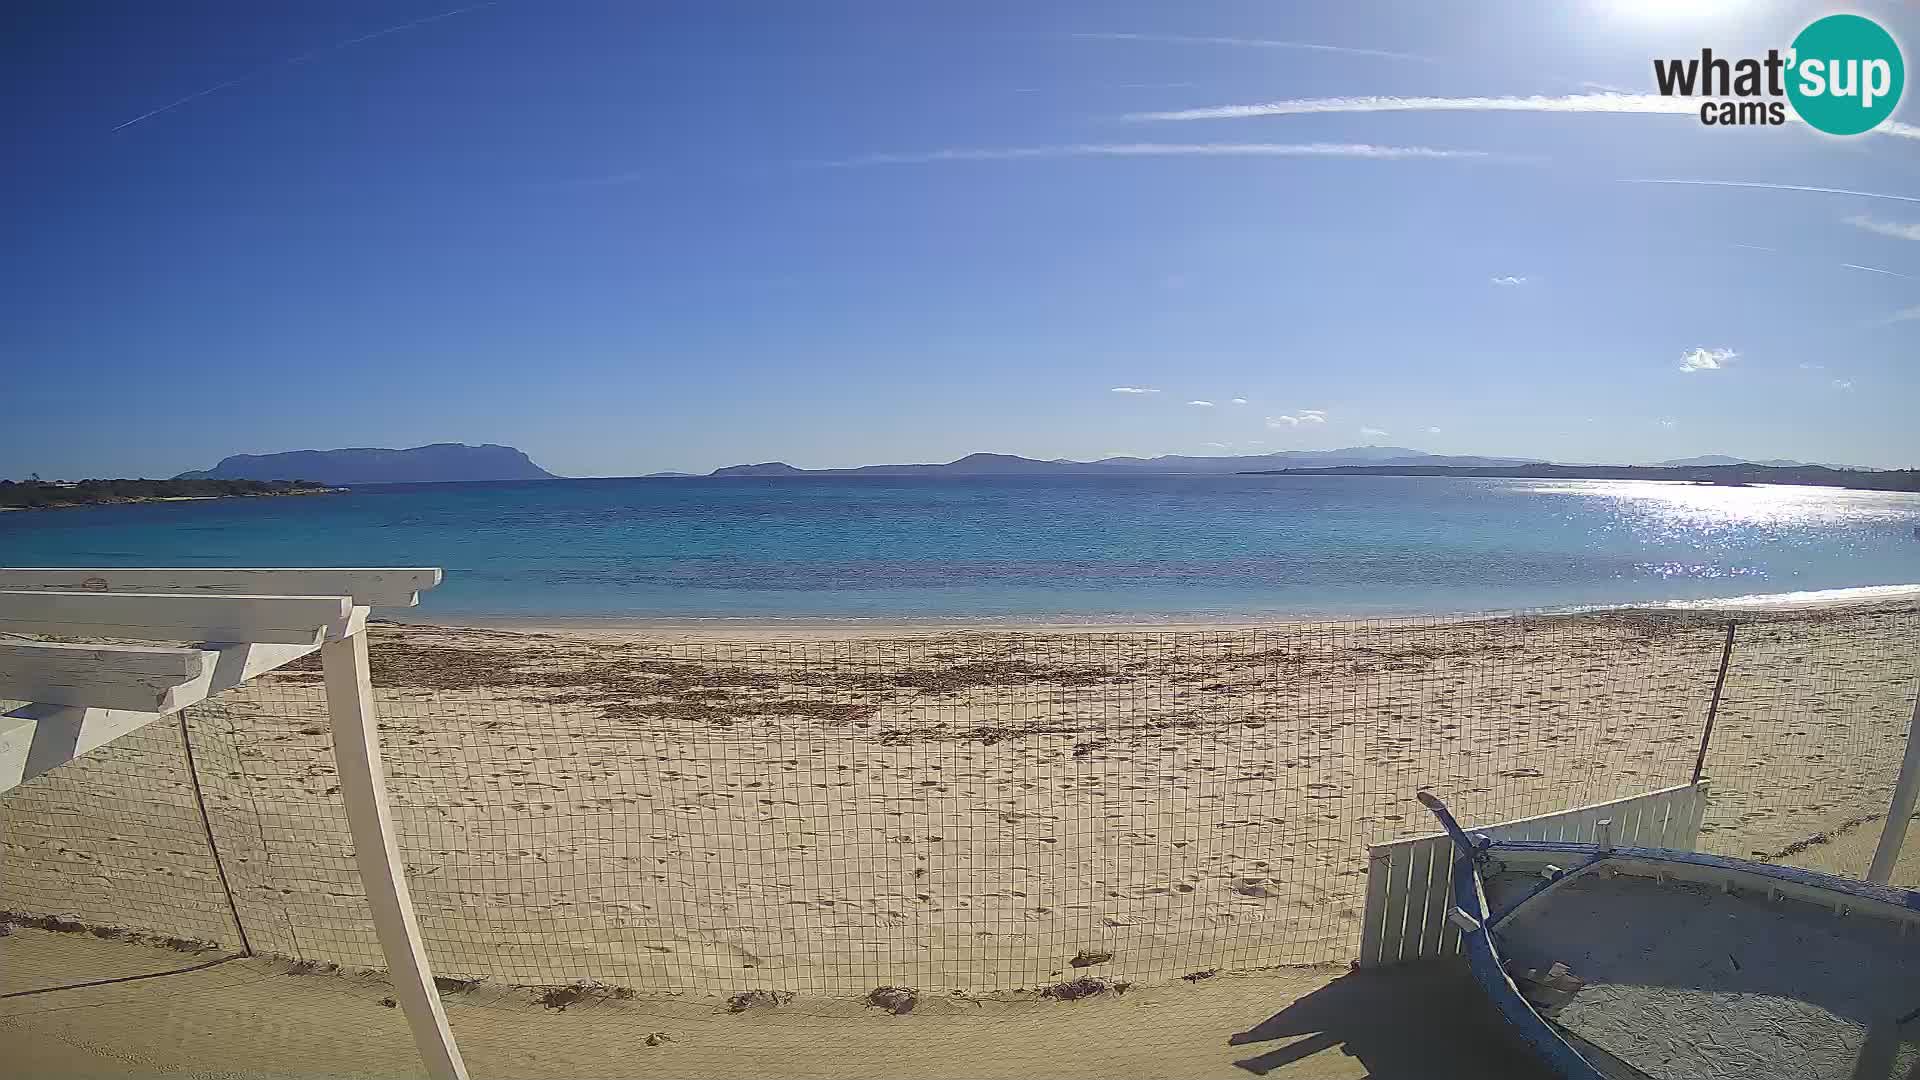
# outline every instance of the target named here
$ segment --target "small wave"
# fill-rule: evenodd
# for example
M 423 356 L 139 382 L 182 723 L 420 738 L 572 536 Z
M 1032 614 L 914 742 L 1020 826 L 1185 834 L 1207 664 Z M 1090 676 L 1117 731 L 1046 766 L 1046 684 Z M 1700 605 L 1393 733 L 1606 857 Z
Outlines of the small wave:
M 1667 601 L 1652 606 L 1674 609 L 1700 610 L 1705 609 L 1822 606 L 1920 597 L 1920 584 L 1903 584 L 1800 591 L 1768 594 L 1754 594 L 1716 599 Z

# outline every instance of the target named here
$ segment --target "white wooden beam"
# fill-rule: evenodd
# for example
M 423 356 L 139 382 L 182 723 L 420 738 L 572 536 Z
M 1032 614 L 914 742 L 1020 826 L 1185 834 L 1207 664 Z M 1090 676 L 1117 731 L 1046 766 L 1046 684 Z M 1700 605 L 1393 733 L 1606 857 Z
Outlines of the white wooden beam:
M 53 704 L 29 704 L 0 717 L 0 794 L 84 753 L 160 718 L 158 712 L 117 710 Z
M 351 596 L 358 605 L 376 607 L 403 607 L 417 605 L 419 592 L 430 590 L 442 581 L 442 571 L 434 568 L 0 568 L 0 590 L 51 590 L 120 593 L 146 593 L 242 595 Z
M 45 703 L 160 712 L 172 711 L 169 699 L 174 689 L 199 677 L 210 665 L 210 654 L 199 649 L 0 640 L 0 698 Z
M 168 699 L 170 709 L 126 709 L 42 701 L 26 705 L 0 716 L 0 793 L 173 712 L 282 666 L 315 650 L 315 645 L 239 643 L 206 650 L 182 650 L 200 656 L 203 667 L 194 678 L 173 688 Z M 366 609 L 358 607 L 350 625 L 361 625 Z M 96 649 L 100 646 L 65 646 L 77 649 Z
M 410 897 L 388 803 L 364 634 L 356 634 L 326 643 L 321 650 L 337 768 L 359 870 L 397 1000 L 405 1014 L 429 1076 L 436 1080 L 466 1080 L 465 1066 L 450 1031 L 433 979 Z
M 1917 687 L 1913 716 L 1909 726 L 1905 751 L 1885 822 L 1867 876 L 1868 881 L 1881 884 L 1887 883 L 1898 860 L 1920 796 L 1920 687 Z
M 0 631 L 27 634 L 168 641 L 241 642 L 317 645 L 326 638 L 346 636 L 355 606 L 348 596 L 196 595 L 70 592 L 0 591 Z
M 84 644 L 0 639 L 0 673 L 38 668 L 85 673 L 91 671 L 134 672 L 187 679 L 199 674 L 206 666 L 205 651 L 191 648 L 142 645 Z

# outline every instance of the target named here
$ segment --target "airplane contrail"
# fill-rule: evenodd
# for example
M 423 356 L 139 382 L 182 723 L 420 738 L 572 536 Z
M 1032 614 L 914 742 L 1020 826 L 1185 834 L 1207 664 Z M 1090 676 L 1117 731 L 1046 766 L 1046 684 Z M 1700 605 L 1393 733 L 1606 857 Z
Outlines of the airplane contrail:
M 1595 93 L 1575 95 L 1539 95 L 1496 97 L 1387 96 L 1383 95 L 1296 99 L 1160 111 L 1134 112 L 1123 117 L 1130 121 L 1182 121 L 1338 113 L 1431 111 L 1513 111 L 1575 113 L 1693 113 L 1697 107 L 1681 100 L 1648 94 Z
M 1134 33 L 1085 32 L 1069 35 L 1075 38 L 1085 40 L 1129 41 L 1278 49 L 1335 53 L 1433 63 L 1432 58 L 1403 52 L 1295 41 L 1237 37 Z
M 1163 157 L 1180 156 L 1323 157 L 1366 158 L 1386 160 L 1425 159 L 1471 159 L 1514 160 L 1505 155 L 1472 150 L 1439 149 L 1420 146 L 1332 143 L 1288 144 L 1260 143 L 1206 143 L 1200 144 L 1126 143 L 1118 144 L 1074 144 L 1008 148 L 960 148 L 911 153 L 877 153 L 819 164 L 835 168 L 887 165 L 904 165 L 978 161 L 1003 161 L 1084 157 Z
M 399 24 L 328 45 L 272 63 L 248 73 L 192 93 L 115 126 L 112 130 L 116 132 L 173 110 L 194 101 L 251 80 L 272 70 L 302 63 L 324 54 L 347 48 L 372 40 L 497 4 L 501 0 L 486 0 L 479 3 Z
M 1623 183 L 1742 188 L 1836 194 L 1915 203 L 1920 203 L 1920 197 L 1813 186 L 1770 183 L 1716 180 L 1668 179 L 1648 179 L 1635 178 L 1617 180 Z
M 1460 97 L 1371 95 L 1346 97 L 1288 99 L 1275 101 L 1129 113 L 1121 117 L 1128 121 L 1191 121 L 1340 113 L 1410 112 L 1530 112 L 1553 113 L 1693 114 L 1699 106 L 1688 99 L 1651 94 L 1608 91 L 1588 94 Z M 1920 139 L 1920 126 L 1888 119 L 1870 133 L 1909 139 Z M 1793 123 L 1805 122 L 1789 108 L 1786 118 Z
M 1911 279 L 1911 275 L 1876 267 L 1850 263 L 1842 263 L 1841 266 L 1845 268 L 1863 271 L 1906 279 Z

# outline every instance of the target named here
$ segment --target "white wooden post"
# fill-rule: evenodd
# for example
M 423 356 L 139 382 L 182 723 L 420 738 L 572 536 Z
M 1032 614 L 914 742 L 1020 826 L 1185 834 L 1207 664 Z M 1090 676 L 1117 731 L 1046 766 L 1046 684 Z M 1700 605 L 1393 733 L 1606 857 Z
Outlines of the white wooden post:
M 1888 814 L 1867 877 L 1869 882 L 1886 884 L 1900 855 L 1910 821 L 1915 814 L 1916 798 L 1920 796 L 1920 687 L 1917 687 L 1914 714 L 1909 728 L 1903 761 L 1894 790 Z
M 432 1080 L 466 1080 L 467 1072 L 448 1026 L 425 953 L 396 840 L 387 795 L 370 681 L 365 634 L 357 633 L 324 643 L 321 651 L 336 760 L 358 866 L 397 999 L 410 1026 L 418 1050 Z

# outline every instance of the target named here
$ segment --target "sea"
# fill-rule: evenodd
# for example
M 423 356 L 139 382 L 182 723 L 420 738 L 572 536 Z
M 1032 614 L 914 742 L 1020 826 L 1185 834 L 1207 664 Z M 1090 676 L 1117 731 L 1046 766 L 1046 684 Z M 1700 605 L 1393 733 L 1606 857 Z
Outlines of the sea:
M 364 486 L 342 494 L 175 502 L 0 513 L 0 566 L 442 566 L 446 581 L 403 616 L 427 621 L 702 620 L 1169 622 L 1368 617 L 1696 601 L 1897 586 L 1920 582 L 1920 495 L 1791 486 L 1711 486 L 1685 483 L 1371 476 L 805 477 L 771 478 L 641 478 Z

